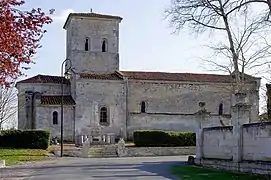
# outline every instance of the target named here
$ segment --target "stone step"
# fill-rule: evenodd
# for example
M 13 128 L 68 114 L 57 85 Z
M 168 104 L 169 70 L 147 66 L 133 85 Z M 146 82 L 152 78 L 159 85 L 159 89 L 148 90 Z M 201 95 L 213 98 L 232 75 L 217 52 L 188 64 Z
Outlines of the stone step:
M 100 157 L 118 157 L 117 152 L 116 154 L 117 150 L 116 146 L 106 146 L 104 147 L 100 147 L 90 148 L 89 151 L 88 156 L 90 157 L 94 157 L 92 158 L 97 157 L 97 158 Z

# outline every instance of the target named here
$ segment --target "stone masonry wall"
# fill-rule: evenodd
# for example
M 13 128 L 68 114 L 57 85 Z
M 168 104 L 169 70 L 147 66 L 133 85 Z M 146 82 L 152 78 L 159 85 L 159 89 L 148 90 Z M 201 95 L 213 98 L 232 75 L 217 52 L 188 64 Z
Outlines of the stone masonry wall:
M 187 83 L 173 82 L 171 83 L 167 82 L 129 81 L 129 112 L 140 112 L 140 105 L 142 101 L 146 101 L 146 112 L 151 113 L 171 113 L 188 114 L 192 114 L 198 111 L 198 106 L 199 102 L 205 102 L 207 111 L 213 114 L 218 114 L 219 105 L 222 101 L 224 105 L 224 114 L 230 114 L 231 98 L 231 93 L 226 89 L 225 85 L 221 84 L 197 84 L 186 82 Z
M 31 108 L 32 108 L 30 104 L 29 105 L 27 108 L 26 96 L 25 91 L 29 91 L 42 93 L 42 95 L 60 95 L 61 93 L 61 85 L 59 84 L 17 84 L 18 94 L 18 128 L 21 129 L 29 129 L 30 127 L 31 119 L 30 114 Z M 70 86 L 68 85 L 64 85 L 64 93 L 65 95 L 69 95 L 70 93 Z M 31 100 L 30 98 L 29 101 Z
M 103 133 L 113 133 L 119 136 L 121 131 L 126 132 L 126 102 L 124 86 L 123 81 L 107 80 L 97 80 L 81 79 L 76 82 L 76 134 L 88 134 L 91 127 L 99 126 L 99 109 L 104 106 L 109 109 L 109 126 L 101 126 Z
M 156 156 L 170 156 L 191 155 L 195 155 L 196 151 L 196 148 L 193 146 L 189 146 L 191 147 L 127 147 L 125 148 L 126 152 L 125 156 L 128 157 L 139 157 Z
M 114 71 L 119 69 L 119 20 L 105 20 L 89 18 L 84 17 L 80 18 L 73 17 L 67 29 L 67 58 L 71 59 L 75 72 L 82 73 L 113 73 Z M 107 52 L 102 52 L 102 43 L 103 39 L 107 39 L 108 45 Z M 85 42 L 86 38 L 89 38 L 89 51 L 85 51 Z
M 218 114 L 219 108 L 219 104 L 223 103 L 224 114 L 230 114 L 231 109 L 232 97 L 231 87 L 230 84 L 209 83 L 179 82 L 175 82 L 135 81 L 129 80 L 129 112 L 140 112 L 140 105 L 142 101 L 146 101 L 146 112 L 153 113 L 169 113 L 188 114 L 192 114 L 198 111 L 198 106 L 199 102 L 206 102 L 206 110 L 212 114 Z M 250 94 L 249 99 L 250 103 L 257 106 L 257 101 L 254 97 L 254 94 Z M 257 114 L 258 116 L 258 112 L 251 112 Z
M 37 120 L 36 127 L 37 129 L 48 130 L 50 130 L 52 138 L 53 137 L 59 137 L 60 139 L 61 114 L 61 110 L 60 106 L 41 106 L 36 108 L 36 122 Z M 74 111 L 75 111 L 73 106 L 64 106 L 63 113 L 63 124 L 64 130 L 63 134 L 64 136 L 64 140 L 68 140 L 70 141 L 74 140 Z M 54 111 L 58 112 L 58 124 L 56 125 L 53 124 L 53 113 Z
M 203 131 L 203 157 L 205 158 L 218 159 L 231 160 L 232 158 L 232 150 L 234 141 L 233 140 L 233 127 L 231 126 L 224 126 L 226 127 L 219 126 L 221 127 L 216 127 L 204 128 Z
M 269 123 L 259 123 L 247 124 L 243 125 L 243 159 L 245 160 L 260 161 L 271 161 L 271 123 L 267 122 Z
M 205 102 L 207 112 L 210 112 L 213 119 L 207 123 L 211 123 L 205 127 L 216 126 L 220 126 L 220 119 L 223 120 L 224 125 L 230 125 L 229 121 L 227 121 L 230 117 L 232 101 L 231 86 L 228 84 L 200 83 L 178 82 L 172 82 L 138 81 L 129 80 L 128 103 L 129 114 L 128 125 L 128 133 L 130 138 L 131 138 L 133 131 L 139 129 L 159 129 L 163 130 L 196 131 L 197 125 L 195 119 L 196 117 L 192 115 L 199 110 L 198 107 L 199 102 Z M 252 91 L 248 96 L 249 103 L 255 105 L 251 111 L 251 119 L 256 117 L 258 114 L 257 97 L 257 91 Z M 223 103 L 223 113 L 227 116 L 218 116 L 219 108 L 219 103 Z M 141 113 L 141 102 L 146 102 L 146 113 Z M 253 85 L 249 88 L 253 89 L 258 88 Z
M 198 125 L 197 126 L 198 121 L 196 116 L 194 115 L 181 115 L 159 114 L 154 114 L 141 113 L 137 114 L 130 114 L 129 120 L 128 123 L 128 135 L 129 139 L 131 139 L 135 130 L 158 130 L 173 131 L 192 132 L 196 132 Z M 205 123 L 205 127 L 215 126 L 219 126 L 221 125 L 220 120 L 221 119 L 225 125 L 230 125 L 230 122 L 231 123 L 229 118 L 215 115 L 211 116 L 209 116 L 209 118 L 203 123 Z

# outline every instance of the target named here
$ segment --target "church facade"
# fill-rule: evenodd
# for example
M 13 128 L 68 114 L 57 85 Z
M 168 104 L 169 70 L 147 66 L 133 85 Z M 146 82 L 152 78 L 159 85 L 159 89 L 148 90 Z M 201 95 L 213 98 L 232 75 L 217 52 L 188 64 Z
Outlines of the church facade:
M 131 138 L 134 130 L 150 129 L 174 131 L 196 131 L 197 125 L 197 119 L 195 114 L 199 109 L 198 104 L 203 101 L 206 105 L 206 109 L 210 114 L 209 122 L 212 126 L 221 125 L 218 117 L 226 124 L 230 124 L 232 97 L 232 75 L 205 74 L 180 73 L 125 71 L 119 69 L 119 27 L 122 17 L 92 13 L 72 13 L 68 17 L 64 27 L 66 31 L 66 56 L 69 60 L 65 67 L 66 71 L 72 66 L 71 78 L 67 79 L 63 77 L 46 75 L 38 75 L 21 81 L 16 84 L 18 91 L 18 129 L 45 129 L 50 130 L 53 136 L 60 136 L 60 118 L 62 97 L 61 92 L 61 85 L 63 81 L 64 94 L 63 98 L 64 110 L 64 139 L 73 141 L 76 135 L 89 135 L 94 128 L 100 128 L 103 133 L 112 133 L 116 136 L 122 136 L 126 138 Z M 248 101 L 251 105 L 251 122 L 257 118 L 259 106 L 259 91 L 260 79 L 249 76 L 246 87 L 248 91 Z

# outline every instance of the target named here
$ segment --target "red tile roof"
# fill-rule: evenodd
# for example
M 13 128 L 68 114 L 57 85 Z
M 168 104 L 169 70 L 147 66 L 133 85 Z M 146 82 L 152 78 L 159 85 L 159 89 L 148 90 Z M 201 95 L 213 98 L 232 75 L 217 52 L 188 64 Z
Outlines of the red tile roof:
M 121 71 L 119 72 L 130 79 L 140 80 L 144 80 L 171 81 L 181 81 L 200 82 L 206 82 L 225 83 L 231 83 L 231 78 L 233 78 L 229 75 L 206 74 L 183 73 L 178 73 L 158 72 L 151 72 L 131 71 Z M 253 77 L 251 76 L 246 76 L 249 77 Z M 253 80 L 255 81 L 255 77 Z
M 65 30 L 68 23 L 69 22 L 71 17 L 91 17 L 100 18 L 109 19 L 113 19 L 120 20 L 120 22 L 123 18 L 118 16 L 110 15 L 103 14 L 93 13 L 70 13 L 63 27 Z
M 60 105 L 62 100 L 61 96 L 41 96 L 41 104 L 46 105 Z M 66 105 L 75 105 L 75 101 L 73 100 L 72 96 L 68 95 L 65 95 L 63 98 L 63 104 Z
M 39 74 L 39 75 L 33 77 L 17 82 L 17 84 L 20 83 L 48 83 L 61 84 L 62 79 L 64 83 L 65 84 L 70 84 L 70 81 L 66 79 L 63 77 L 58 76 L 42 75 Z
M 116 73 L 111 73 L 113 74 L 80 74 L 81 79 L 82 78 L 89 79 L 96 79 L 111 80 L 121 80 L 122 78 L 121 76 Z
M 178 73 L 158 72 L 152 72 L 132 71 L 117 71 L 117 72 L 110 74 L 80 74 L 81 79 L 82 78 L 93 79 L 98 79 L 117 80 L 121 80 L 125 77 L 128 77 L 128 79 L 140 80 L 161 81 L 178 81 L 197 82 L 204 82 L 225 83 L 231 83 L 233 78 L 229 75 L 208 74 L 185 73 Z M 249 80 L 255 82 L 256 78 L 248 75 L 246 75 L 247 80 Z

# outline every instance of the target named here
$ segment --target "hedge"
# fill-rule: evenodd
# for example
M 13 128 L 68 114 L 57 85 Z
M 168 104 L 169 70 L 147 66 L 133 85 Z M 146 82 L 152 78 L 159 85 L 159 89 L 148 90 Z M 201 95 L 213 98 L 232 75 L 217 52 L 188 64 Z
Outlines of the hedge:
M 50 132 L 49 131 L 39 130 L 28 130 L 24 131 L 20 130 L 6 130 L 4 131 L 0 131 L 0 147 L 3 148 L 14 148 L 33 149 L 47 149 L 49 145 L 50 136 Z
M 196 134 L 192 132 L 172 132 L 168 131 L 150 130 L 138 130 L 140 131 L 135 131 L 133 135 L 134 137 L 134 142 L 135 146 L 140 147 L 164 147 L 185 146 L 196 146 Z

